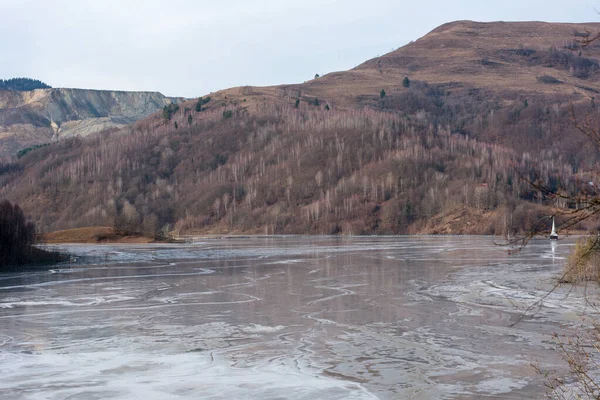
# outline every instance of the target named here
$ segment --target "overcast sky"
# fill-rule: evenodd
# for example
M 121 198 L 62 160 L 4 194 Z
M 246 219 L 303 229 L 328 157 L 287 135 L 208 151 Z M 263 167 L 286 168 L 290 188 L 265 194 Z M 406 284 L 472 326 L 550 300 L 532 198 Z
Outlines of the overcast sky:
M 159 91 L 166 95 L 193 97 L 232 86 L 295 83 L 310 79 L 315 74 L 349 69 L 366 60 L 390 51 L 420 37 L 445 22 L 462 19 L 482 21 L 512 21 L 535 20 L 565 22 L 597 22 L 600 18 L 594 7 L 600 8 L 600 0 L 410 0 L 222 0 L 0 0 L 0 78 L 24 76 L 40 79 L 55 87 Z

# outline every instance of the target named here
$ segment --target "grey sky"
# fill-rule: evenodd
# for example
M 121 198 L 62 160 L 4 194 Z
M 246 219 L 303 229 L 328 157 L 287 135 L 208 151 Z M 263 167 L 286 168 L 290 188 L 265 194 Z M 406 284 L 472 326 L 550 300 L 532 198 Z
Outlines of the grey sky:
M 161 91 L 165 95 L 194 97 L 231 86 L 294 83 L 310 79 L 315 74 L 349 69 L 370 58 L 390 51 L 420 37 L 443 23 L 460 19 L 487 21 L 503 20 L 510 21 L 534 20 L 568 22 L 600 21 L 594 7 L 600 7 L 600 0 L 465 0 L 461 1 L 435 0 L 293 0 L 224 0 L 0 0 L 0 78 L 24 76 L 40 79 L 55 87 Z

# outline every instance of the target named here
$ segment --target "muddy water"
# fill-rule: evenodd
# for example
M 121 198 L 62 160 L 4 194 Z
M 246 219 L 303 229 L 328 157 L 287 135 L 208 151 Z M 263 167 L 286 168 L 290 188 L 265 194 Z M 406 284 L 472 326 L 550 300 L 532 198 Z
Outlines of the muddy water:
M 521 313 L 550 289 L 573 242 L 536 241 L 519 254 L 510 256 L 490 238 L 295 238 L 210 240 L 186 245 L 65 246 L 68 251 L 82 255 L 75 263 L 45 271 L 0 275 L 0 398 L 5 399 L 316 399 L 415 399 L 542 398 L 544 381 L 529 366 L 534 359 L 548 367 L 564 368 L 550 343 L 550 333 L 564 331 L 579 322 L 578 313 L 584 310 L 581 290 L 558 289 L 545 300 L 543 309 L 511 327 Z M 597 296 L 589 287 L 588 296 Z

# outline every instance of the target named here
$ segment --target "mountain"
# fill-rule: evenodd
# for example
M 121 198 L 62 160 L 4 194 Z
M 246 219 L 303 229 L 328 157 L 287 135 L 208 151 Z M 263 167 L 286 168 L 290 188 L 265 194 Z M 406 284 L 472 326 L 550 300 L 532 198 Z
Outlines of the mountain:
M 600 49 L 596 46 L 581 47 L 575 40 L 600 29 L 599 24 L 485 23 L 461 21 L 441 26 L 424 37 L 393 52 L 366 62 L 349 71 L 332 73 L 301 84 L 227 89 L 197 100 L 181 102 L 123 128 L 83 137 L 72 137 L 32 151 L 16 161 L 0 166 L 0 196 L 20 204 L 37 222 L 42 231 L 114 224 L 118 229 L 151 235 L 168 230 L 202 233 L 326 233 L 361 234 L 406 233 L 477 233 L 496 234 L 523 231 L 562 204 L 552 203 L 522 178 L 544 181 L 574 192 L 599 157 L 571 120 L 572 114 L 594 118 L 598 115 L 594 95 L 599 91 L 598 72 Z
M 179 102 L 182 98 L 170 98 L 156 92 L 134 92 L 52 88 L 45 88 L 26 91 L 8 90 L 0 90 L 0 158 L 14 156 L 19 151 L 32 146 L 49 143 L 55 140 L 77 135 L 84 136 L 107 129 L 123 127 L 155 112 L 171 102 Z

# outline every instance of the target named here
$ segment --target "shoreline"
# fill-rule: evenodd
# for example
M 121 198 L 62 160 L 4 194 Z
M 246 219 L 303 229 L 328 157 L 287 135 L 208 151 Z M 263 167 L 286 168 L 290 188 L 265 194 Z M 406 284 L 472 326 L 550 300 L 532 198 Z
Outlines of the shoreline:
M 344 238 L 397 238 L 410 237 L 465 238 L 469 237 L 478 238 L 493 238 L 506 241 L 506 237 L 499 235 L 457 234 L 431 234 L 427 233 L 413 234 L 354 235 L 340 234 L 246 234 L 180 234 L 168 239 L 160 240 L 140 235 L 117 234 L 111 227 L 87 227 L 56 231 L 40 235 L 38 245 L 81 244 L 183 244 L 201 240 L 223 240 L 246 239 L 278 239 L 311 238 L 346 239 Z M 586 232 L 574 232 L 570 234 L 561 235 L 558 241 L 565 239 L 575 239 L 588 236 Z M 532 239 L 550 239 L 545 235 L 536 235 Z

